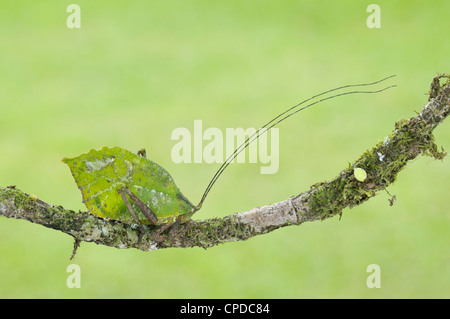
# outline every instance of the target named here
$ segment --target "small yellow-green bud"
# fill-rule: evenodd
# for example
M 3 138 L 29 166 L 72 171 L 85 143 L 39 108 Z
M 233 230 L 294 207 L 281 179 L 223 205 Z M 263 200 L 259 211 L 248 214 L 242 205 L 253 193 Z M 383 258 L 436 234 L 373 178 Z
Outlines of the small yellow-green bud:
M 357 180 L 361 182 L 365 181 L 366 177 L 367 179 L 367 174 L 365 170 L 361 168 L 356 167 L 355 169 L 354 167 L 354 175 Z

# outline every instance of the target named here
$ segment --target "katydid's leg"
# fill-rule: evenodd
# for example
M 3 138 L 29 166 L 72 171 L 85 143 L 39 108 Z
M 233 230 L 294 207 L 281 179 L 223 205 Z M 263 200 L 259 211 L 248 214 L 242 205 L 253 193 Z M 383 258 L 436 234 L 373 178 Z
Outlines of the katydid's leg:
M 181 223 L 181 218 L 177 218 L 177 219 L 173 224 L 169 232 L 169 238 L 173 238 L 177 232 L 178 228 Z
M 138 219 L 129 201 L 127 196 L 124 191 L 124 189 L 120 189 L 119 192 L 121 194 L 122 198 L 130 213 L 133 218 L 140 228 L 141 232 L 144 233 L 145 231 L 143 226 Z
M 156 229 L 154 233 L 157 236 L 155 237 L 160 237 L 161 232 L 162 233 L 170 227 L 172 226 L 172 223 L 167 223 L 162 225 L 157 229 Z
M 174 226 L 169 232 L 169 238 L 170 236 L 172 240 L 176 240 L 186 233 L 186 232 L 188 229 L 188 227 L 185 227 L 183 230 L 179 231 L 178 227 L 181 223 L 181 217 L 179 217 L 174 225 Z
M 181 234 L 176 235 L 178 228 L 181 223 L 181 218 L 178 218 L 175 222 L 171 222 L 164 224 L 156 230 L 153 234 L 153 239 L 158 242 L 164 241 L 167 237 L 170 241 L 171 240 L 177 239 L 178 237 L 184 233 L 185 232 L 179 233 Z M 169 236 L 160 235 L 169 228 L 170 228 L 168 235 Z
M 158 219 L 154 212 L 144 203 L 128 188 L 124 188 L 125 193 L 129 196 L 132 201 L 136 204 L 151 224 L 156 225 L 158 221 Z

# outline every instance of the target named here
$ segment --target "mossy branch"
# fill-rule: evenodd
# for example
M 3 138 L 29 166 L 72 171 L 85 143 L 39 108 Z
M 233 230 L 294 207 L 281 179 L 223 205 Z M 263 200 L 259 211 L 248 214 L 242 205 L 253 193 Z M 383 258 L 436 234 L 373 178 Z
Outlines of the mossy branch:
M 166 236 L 165 240 L 155 240 L 153 235 L 155 230 L 154 226 L 145 226 L 145 234 L 137 225 L 99 218 L 87 212 L 77 212 L 46 203 L 21 191 L 13 186 L 0 187 L 0 216 L 25 220 L 58 230 L 75 237 L 75 250 L 82 241 L 90 242 L 120 248 L 135 248 L 146 251 L 172 247 L 192 247 L 196 246 L 207 248 L 224 242 L 246 240 L 257 235 L 261 235 L 282 227 L 301 224 L 308 221 L 321 220 L 342 214 L 343 209 L 360 205 L 386 188 L 395 181 L 397 175 L 409 161 L 423 154 L 442 160 L 447 155 L 436 146 L 432 132 L 449 114 L 450 106 L 450 79 L 448 75 L 441 74 L 432 79 L 429 101 L 418 115 L 406 120 L 396 122 L 394 130 L 389 136 L 343 170 L 333 180 L 315 184 L 307 191 L 281 202 L 224 217 L 197 221 L 193 220 L 179 226 L 178 236 Z M 364 169 L 368 177 L 363 181 L 357 180 L 353 174 L 355 166 Z

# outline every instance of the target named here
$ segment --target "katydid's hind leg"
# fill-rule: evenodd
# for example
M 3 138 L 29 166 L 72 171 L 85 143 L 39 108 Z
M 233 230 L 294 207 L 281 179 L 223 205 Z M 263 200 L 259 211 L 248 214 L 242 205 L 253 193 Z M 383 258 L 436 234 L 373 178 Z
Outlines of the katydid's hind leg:
M 177 233 L 178 228 L 181 223 L 181 218 L 179 218 L 174 222 L 169 222 L 165 224 L 164 224 L 153 232 L 153 239 L 157 242 L 161 242 L 167 239 L 172 240 L 176 239 L 184 233 L 184 231 L 178 234 Z M 161 234 L 167 230 L 168 229 L 170 229 L 168 233 L 168 235 L 163 235 Z
M 164 231 L 171 227 L 172 225 L 171 223 L 168 223 L 164 224 L 154 231 L 152 235 L 154 240 L 157 242 L 161 242 L 165 240 L 167 236 L 161 235 Z
M 145 231 L 143 226 L 137 217 L 132 207 L 124 190 L 125 189 L 120 189 L 119 192 L 132 217 L 134 220 L 138 225 L 142 233 L 146 232 Z
M 169 232 L 169 239 L 173 240 L 174 241 L 179 239 L 188 229 L 188 227 L 184 227 L 180 232 L 179 227 L 181 224 L 181 217 L 178 217 L 178 218 L 174 224 L 173 223 L 172 227 Z
M 126 193 L 134 203 L 138 206 L 141 211 L 152 225 L 156 225 L 158 221 L 158 219 L 155 213 L 144 203 L 128 188 L 123 189 Z
M 169 232 L 169 238 L 174 238 L 176 234 L 180 224 L 181 224 L 181 219 L 179 216 L 176 221 L 171 225 L 171 228 Z
M 125 189 L 121 189 L 121 194 L 127 206 L 132 214 L 133 218 L 137 219 L 137 218 L 126 195 L 128 195 L 133 202 L 138 206 L 141 211 L 149 221 L 152 225 L 157 225 L 158 219 L 155 213 L 144 203 L 128 188 L 123 188 Z M 178 217 L 176 221 L 172 223 L 167 223 L 158 228 L 153 234 L 154 240 L 158 242 L 164 241 L 167 237 L 170 239 L 175 239 L 179 237 L 182 233 L 175 236 L 177 232 L 178 228 L 181 223 L 181 217 Z M 161 234 L 170 228 L 168 236 L 161 236 Z

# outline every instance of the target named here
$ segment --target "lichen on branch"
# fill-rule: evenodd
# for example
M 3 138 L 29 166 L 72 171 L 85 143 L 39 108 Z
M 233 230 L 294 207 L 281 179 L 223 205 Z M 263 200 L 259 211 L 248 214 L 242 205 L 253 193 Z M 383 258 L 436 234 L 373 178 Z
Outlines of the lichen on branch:
M 257 235 L 261 235 L 282 227 L 301 224 L 308 221 L 321 220 L 342 214 L 344 209 L 358 206 L 385 189 L 395 181 L 399 172 L 406 167 L 407 163 L 422 154 L 441 160 L 447 155 L 443 149 L 439 150 L 434 140 L 433 131 L 450 113 L 450 75 L 440 74 L 432 79 L 428 102 L 417 116 L 396 122 L 393 132 L 384 140 L 367 151 L 341 171 L 333 180 L 314 184 L 309 190 L 278 203 L 256 208 L 246 212 L 237 213 L 221 218 L 214 218 L 203 220 L 192 220 L 180 225 L 177 236 L 166 236 L 165 240 L 155 241 L 152 235 L 158 226 L 144 225 L 145 232 L 135 224 L 126 222 L 105 219 L 86 212 L 78 212 L 49 204 L 12 186 L 0 188 L 0 216 L 11 218 L 22 219 L 64 232 L 75 239 L 75 248 L 83 241 L 121 248 L 135 248 L 146 251 L 172 247 L 199 247 L 208 248 L 225 242 L 246 240 Z M 355 168 L 361 169 L 366 173 L 363 178 L 354 177 Z

